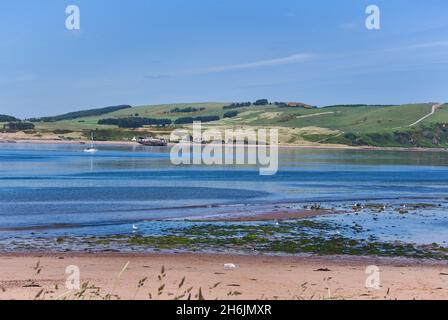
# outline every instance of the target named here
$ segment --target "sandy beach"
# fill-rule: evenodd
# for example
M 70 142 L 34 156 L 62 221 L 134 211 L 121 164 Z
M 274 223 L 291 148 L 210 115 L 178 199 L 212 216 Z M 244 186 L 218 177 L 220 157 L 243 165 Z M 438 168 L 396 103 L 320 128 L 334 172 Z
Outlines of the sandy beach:
M 105 254 L 71 254 L 0 254 L 0 299 L 102 299 L 111 293 L 113 299 L 186 299 L 190 293 L 193 300 L 198 298 L 199 288 L 205 299 L 376 299 L 448 299 L 448 268 L 446 263 L 424 263 L 411 260 L 342 257 L 283 257 L 261 256 L 238 256 L 191 254 L 153 254 L 147 255 Z M 69 290 L 64 286 L 67 278 L 66 268 L 71 265 L 79 266 L 81 289 L 84 283 L 87 290 Z M 380 270 L 380 289 L 366 288 L 366 268 L 370 265 L 377 265 Z M 235 269 L 225 269 L 224 264 L 235 264 Z

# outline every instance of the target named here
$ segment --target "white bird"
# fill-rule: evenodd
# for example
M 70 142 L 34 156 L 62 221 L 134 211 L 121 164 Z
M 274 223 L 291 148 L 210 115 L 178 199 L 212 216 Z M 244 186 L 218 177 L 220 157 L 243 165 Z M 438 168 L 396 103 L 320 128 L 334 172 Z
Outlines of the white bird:
M 231 270 L 236 268 L 236 265 L 231 263 L 228 263 L 224 264 L 224 269 L 227 270 Z
M 134 223 L 132 226 L 133 231 L 134 230 L 135 231 L 139 229 Z

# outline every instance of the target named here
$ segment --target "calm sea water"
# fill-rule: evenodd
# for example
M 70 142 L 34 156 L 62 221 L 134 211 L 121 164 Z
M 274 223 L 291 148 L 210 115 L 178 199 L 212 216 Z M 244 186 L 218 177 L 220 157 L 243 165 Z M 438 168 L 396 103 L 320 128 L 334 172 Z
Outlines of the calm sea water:
M 0 144 L 0 238 L 36 235 L 54 236 L 63 234 L 84 235 L 113 234 L 129 230 L 129 225 L 155 219 L 200 216 L 222 213 L 259 211 L 285 204 L 300 206 L 319 202 L 330 207 L 346 206 L 358 202 L 366 201 L 398 205 L 402 203 L 432 203 L 442 206 L 437 209 L 416 213 L 404 223 L 387 216 L 378 223 L 378 228 L 370 228 L 371 232 L 389 239 L 408 237 L 410 241 L 427 242 L 434 240 L 442 242 L 448 237 L 448 218 L 446 207 L 448 192 L 448 153 L 438 152 L 408 152 L 341 150 L 281 149 L 280 154 L 280 170 L 276 176 L 259 176 L 258 168 L 239 166 L 228 167 L 180 166 L 171 166 L 168 148 L 152 148 L 136 146 L 99 146 L 100 151 L 94 155 L 84 154 L 82 145 L 50 145 Z M 367 215 L 341 215 L 317 218 L 352 221 L 366 224 L 371 223 Z M 387 231 L 391 224 L 395 225 L 394 231 Z

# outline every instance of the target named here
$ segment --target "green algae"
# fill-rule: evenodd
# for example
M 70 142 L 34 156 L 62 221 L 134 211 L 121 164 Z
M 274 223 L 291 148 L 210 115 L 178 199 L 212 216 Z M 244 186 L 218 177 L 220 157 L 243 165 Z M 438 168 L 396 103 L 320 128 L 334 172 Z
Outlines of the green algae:
M 398 257 L 426 259 L 448 260 L 448 249 L 435 244 L 420 246 L 407 243 L 378 241 L 373 235 L 366 239 L 358 239 L 342 236 L 339 231 L 335 234 L 334 230 L 350 230 L 356 233 L 361 231 L 362 227 L 358 225 L 344 227 L 339 225 L 309 220 L 301 220 L 278 223 L 261 223 L 257 224 L 241 223 L 199 223 L 185 227 L 166 229 L 164 234 L 151 236 L 141 235 L 122 235 L 84 239 L 83 241 L 93 245 L 107 245 L 117 248 L 121 246 L 155 251 L 168 250 L 181 250 L 193 252 L 233 250 L 243 252 L 251 252 L 284 254 L 346 255 Z

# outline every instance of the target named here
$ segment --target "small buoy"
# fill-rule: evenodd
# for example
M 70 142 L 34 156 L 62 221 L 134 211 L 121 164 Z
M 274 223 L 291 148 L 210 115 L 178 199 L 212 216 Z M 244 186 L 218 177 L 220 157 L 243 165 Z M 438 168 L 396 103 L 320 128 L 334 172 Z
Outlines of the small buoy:
M 236 268 L 236 265 L 231 263 L 228 263 L 224 264 L 224 269 L 227 270 L 231 270 Z

